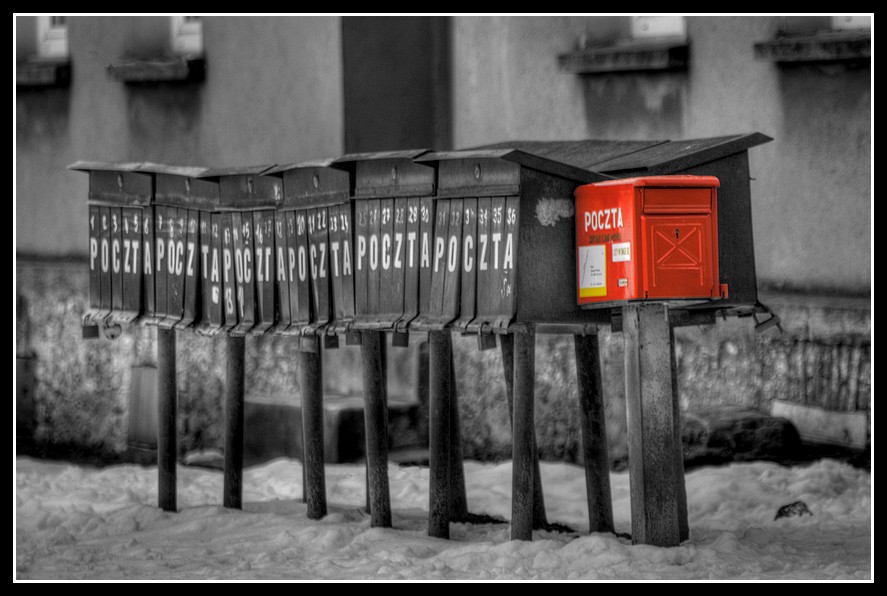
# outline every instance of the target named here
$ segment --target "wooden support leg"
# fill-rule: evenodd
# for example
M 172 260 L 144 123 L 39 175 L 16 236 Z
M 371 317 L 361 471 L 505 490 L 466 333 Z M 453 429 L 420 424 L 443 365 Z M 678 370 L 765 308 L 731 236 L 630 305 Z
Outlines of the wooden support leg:
M 655 303 L 628 304 L 622 308 L 630 471 L 630 483 L 633 543 L 660 546 L 677 546 L 680 542 L 674 441 L 675 437 L 674 403 L 669 342 L 670 332 L 667 306 Z
M 429 491 L 429 536 L 449 539 L 449 498 L 450 476 L 449 470 L 450 450 L 450 376 L 449 331 L 430 331 L 429 336 L 429 370 L 430 374 L 429 441 L 430 484 Z
M 514 335 L 499 335 L 499 337 L 506 388 L 506 393 L 509 411 L 509 422 L 513 423 L 514 411 L 513 407 L 514 399 Z M 538 530 L 548 527 L 537 446 L 534 432 L 533 439 L 534 469 L 533 502 L 534 514 L 533 528 Z
M 362 335 L 361 352 L 365 410 L 366 458 L 368 509 L 371 513 L 371 527 L 391 527 L 392 520 L 390 501 L 388 471 L 388 413 L 383 354 L 384 336 L 379 331 L 363 331 Z
M 610 482 L 608 447 L 598 338 L 597 334 L 583 336 L 575 335 L 574 341 L 580 411 L 582 445 L 584 460 L 590 532 L 614 532 Z
M 245 357 L 245 344 L 244 337 L 228 336 L 226 340 L 227 374 L 225 396 L 225 440 L 224 459 L 223 504 L 225 508 L 242 509 L 242 482 L 243 460 L 244 426 Z
M 176 377 L 176 339 L 174 330 L 157 328 L 158 396 L 158 443 L 157 447 L 158 463 L 158 506 L 165 511 L 177 511 L 176 486 L 177 445 L 176 434 L 177 402 Z
M 302 395 L 302 412 L 304 447 L 303 465 L 305 469 L 305 492 L 307 504 L 307 515 L 309 519 L 319 519 L 325 516 L 327 511 L 325 488 L 323 421 L 322 352 L 319 344 L 316 351 L 300 351 L 300 383 Z
M 677 496 L 679 534 L 681 542 L 689 539 L 688 510 L 686 487 L 684 470 L 682 424 L 679 395 L 679 389 L 678 374 L 675 347 L 674 328 L 670 326 L 670 351 L 672 380 L 675 459 L 675 469 Z
M 458 405 L 458 397 L 454 359 L 454 353 L 451 334 L 447 333 L 450 354 L 449 363 L 450 381 L 449 385 L 450 421 L 450 452 L 449 465 L 450 479 L 449 508 L 451 521 L 465 520 L 468 515 L 466 489 L 464 473 L 461 432 Z
M 535 376 L 534 331 L 531 327 L 526 332 L 516 333 L 514 341 L 514 400 L 513 433 L 512 516 L 511 525 L 511 539 L 516 540 L 532 540 L 532 534 L 534 518 L 534 488 L 536 452 L 534 437 L 534 382 Z

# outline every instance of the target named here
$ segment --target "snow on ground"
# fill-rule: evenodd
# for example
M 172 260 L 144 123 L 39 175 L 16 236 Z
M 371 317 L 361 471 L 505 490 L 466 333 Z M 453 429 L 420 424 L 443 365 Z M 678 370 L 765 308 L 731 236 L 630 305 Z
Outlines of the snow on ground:
M 17 461 L 16 563 L 18 579 L 407 579 L 583 579 L 871 579 L 871 475 L 830 459 L 805 467 L 789 468 L 762 462 L 696 470 L 687 475 L 691 540 L 674 549 L 631 545 L 630 541 L 613 535 L 588 535 L 583 469 L 574 465 L 542 463 L 548 520 L 566 523 L 579 531 L 578 535 L 536 532 L 533 542 L 509 541 L 509 525 L 452 525 L 450 541 L 427 537 L 428 468 L 390 466 L 394 529 L 372 529 L 364 511 L 364 467 L 328 464 L 326 480 L 330 514 L 317 523 L 307 519 L 301 497 L 301 467 L 298 461 L 281 459 L 245 471 L 243 512 L 221 508 L 222 476 L 218 471 L 189 467 L 178 468 L 178 514 L 165 513 L 156 508 L 156 469 L 129 465 L 92 469 L 19 457 Z M 510 518 L 511 465 L 465 462 L 470 510 Z M 629 479 L 626 472 L 611 475 L 616 531 L 630 533 Z M 805 500 L 814 515 L 773 520 L 778 507 L 796 500 Z

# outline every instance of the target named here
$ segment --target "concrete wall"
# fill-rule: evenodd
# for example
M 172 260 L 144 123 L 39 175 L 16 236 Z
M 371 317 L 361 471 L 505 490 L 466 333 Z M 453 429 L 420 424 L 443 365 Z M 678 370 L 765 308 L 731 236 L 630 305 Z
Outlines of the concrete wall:
M 69 17 L 69 44 L 73 75 L 70 89 L 17 89 L 16 102 L 16 251 L 44 256 L 85 255 L 87 176 L 63 169 L 76 160 L 148 160 L 172 163 L 221 166 L 295 161 L 341 154 L 343 145 L 342 52 L 340 19 L 333 17 L 210 17 L 204 18 L 204 48 L 207 61 L 206 81 L 186 84 L 127 85 L 108 78 L 105 67 L 127 54 L 158 54 L 169 35 L 168 19 L 164 17 Z M 33 42 L 24 34 L 34 28 L 34 17 L 18 17 L 17 29 L 22 32 L 18 58 L 32 51 Z
M 773 38 L 784 23 L 780 17 L 687 17 L 691 64 L 686 72 L 577 75 L 558 70 L 557 54 L 572 51 L 582 35 L 591 43 L 603 43 L 626 37 L 629 17 L 456 17 L 453 24 L 454 138 L 456 148 L 504 140 L 602 138 L 624 139 L 691 138 L 759 131 L 775 138 L 775 142 L 750 150 L 757 274 L 761 285 L 857 294 L 869 293 L 871 278 L 871 68 L 838 65 L 785 67 L 754 59 L 753 43 Z

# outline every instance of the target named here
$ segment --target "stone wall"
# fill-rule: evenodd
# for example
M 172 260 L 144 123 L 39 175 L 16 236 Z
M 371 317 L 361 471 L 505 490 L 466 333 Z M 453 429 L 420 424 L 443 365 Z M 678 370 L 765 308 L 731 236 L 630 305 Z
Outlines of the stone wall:
M 761 299 L 782 316 L 785 332 L 755 333 L 752 319 L 720 321 L 716 326 L 680 328 L 676 332 L 681 404 L 684 409 L 720 405 L 750 406 L 768 412 L 771 400 L 778 398 L 845 411 L 871 411 L 871 309 L 867 300 L 764 293 Z M 73 449 L 106 457 L 122 457 L 126 451 L 132 366 L 154 364 L 154 329 L 131 327 L 116 341 L 81 339 L 80 326 L 88 284 L 85 262 L 24 262 L 17 265 L 17 355 L 33 357 L 33 437 L 37 448 Z M 510 459 L 510 428 L 499 349 L 478 352 L 475 338 L 453 335 L 465 457 L 484 460 Z M 183 452 L 222 446 L 222 396 L 224 384 L 224 339 L 178 333 L 179 441 Z M 536 425 L 543 459 L 577 461 L 580 456 L 578 408 L 573 343 L 570 337 L 537 335 Z M 297 355 L 289 339 L 271 336 L 246 339 L 247 398 L 293 403 L 298 394 Z M 627 456 L 621 336 L 602 329 L 600 334 L 610 458 L 618 463 Z M 359 349 L 342 344 L 341 349 L 324 351 L 324 381 L 326 395 L 360 395 Z M 389 393 L 403 397 L 412 395 L 415 340 L 409 349 L 389 348 Z

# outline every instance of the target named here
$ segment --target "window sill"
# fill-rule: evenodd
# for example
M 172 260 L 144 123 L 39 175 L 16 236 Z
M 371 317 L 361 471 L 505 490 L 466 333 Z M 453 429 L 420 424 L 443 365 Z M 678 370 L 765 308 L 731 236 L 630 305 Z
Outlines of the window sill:
M 203 56 L 162 56 L 133 59 L 129 58 L 121 59 L 115 64 L 108 65 L 107 69 L 109 76 L 115 80 L 128 84 L 179 83 L 199 82 L 204 80 L 205 76 L 206 63 Z
M 785 37 L 754 44 L 755 57 L 759 60 L 783 63 L 870 60 L 871 50 L 871 36 L 869 32 L 851 31 L 830 31 L 807 36 Z
M 589 74 L 623 72 L 676 70 L 686 70 L 689 62 L 689 45 L 684 38 L 656 38 L 658 39 L 636 40 L 622 42 L 607 46 L 587 48 L 558 56 L 560 68 L 565 71 L 580 74 Z
M 16 63 L 16 87 L 23 88 L 69 87 L 71 79 L 71 63 L 69 58 L 49 58 L 31 57 Z

